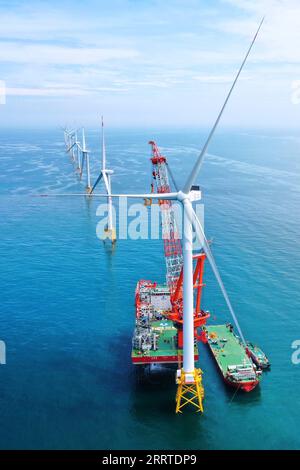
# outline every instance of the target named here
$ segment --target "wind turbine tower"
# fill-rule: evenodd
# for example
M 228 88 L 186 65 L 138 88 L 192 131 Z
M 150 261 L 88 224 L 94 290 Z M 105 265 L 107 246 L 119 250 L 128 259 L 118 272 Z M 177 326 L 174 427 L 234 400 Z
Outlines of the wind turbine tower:
M 82 156 L 80 172 L 80 178 L 81 180 L 84 168 L 84 164 L 86 164 L 86 178 L 87 176 L 86 185 L 86 192 L 91 195 L 92 189 L 91 182 L 90 169 L 90 165 L 89 152 L 86 146 L 85 131 L 83 127 L 82 129 Z

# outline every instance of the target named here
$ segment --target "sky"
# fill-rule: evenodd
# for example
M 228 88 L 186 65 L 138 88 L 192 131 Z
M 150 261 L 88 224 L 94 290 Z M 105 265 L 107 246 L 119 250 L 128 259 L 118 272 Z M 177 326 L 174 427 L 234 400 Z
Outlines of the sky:
M 262 17 L 267 15 L 262 29 L 222 120 L 222 126 L 273 128 L 298 126 L 300 112 L 300 0 L 86 0 L 82 2 L 65 0 L 37 1 L 0 0 L 0 127 L 44 127 L 64 125 L 96 126 L 102 113 L 111 127 L 164 126 L 188 127 L 211 126 Z M 6 98 L 3 104 L 4 87 Z

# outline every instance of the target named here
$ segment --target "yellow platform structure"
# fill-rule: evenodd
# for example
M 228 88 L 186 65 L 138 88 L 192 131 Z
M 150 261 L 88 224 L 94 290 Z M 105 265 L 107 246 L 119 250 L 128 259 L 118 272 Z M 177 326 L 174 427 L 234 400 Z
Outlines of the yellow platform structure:
M 178 385 L 176 396 L 176 413 L 182 413 L 182 408 L 187 405 L 195 406 L 197 412 L 204 412 L 203 407 L 204 389 L 202 383 L 202 369 L 195 369 L 193 373 L 185 373 L 183 369 L 182 370 L 177 371 L 177 375 L 176 382 Z

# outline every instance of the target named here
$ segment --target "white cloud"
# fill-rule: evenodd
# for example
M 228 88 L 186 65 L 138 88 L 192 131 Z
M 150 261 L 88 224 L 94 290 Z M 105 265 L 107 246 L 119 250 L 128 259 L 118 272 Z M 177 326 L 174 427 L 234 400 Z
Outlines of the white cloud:
M 88 8 L 84 11 L 78 12 L 76 8 L 78 5 L 74 4 L 73 10 L 64 5 L 64 1 L 62 0 L 62 5 L 55 8 L 46 3 L 33 6 L 32 8 L 29 1 L 27 7 L 19 6 L 15 9 L 13 3 L 11 9 L 7 6 L 1 8 L 0 3 L 1 31 L 1 37 L 8 39 L 18 39 L 24 41 L 34 40 L 39 41 L 52 40 L 68 40 L 80 42 L 90 41 L 91 36 L 95 39 L 99 38 L 99 30 L 102 38 L 105 31 L 111 28 L 122 27 L 123 16 L 109 18 L 104 15 L 92 15 L 88 13 Z
M 34 10 L 30 2 L 12 2 L 0 7 L 1 28 L 0 35 L 0 78 L 7 82 L 7 95 L 21 98 L 8 100 L 6 110 L 37 103 L 39 97 L 58 97 L 63 111 L 65 101 L 75 103 L 82 115 L 89 101 L 91 107 L 106 104 L 107 109 L 118 109 L 122 105 L 124 110 L 128 109 L 135 119 L 144 101 L 147 115 L 151 106 L 157 113 L 157 102 L 172 121 L 175 106 L 186 111 L 187 121 L 197 98 L 205 112 L 205 117 L 209 116 L 208 108 L 217 110 L 234 76 L 262 16 L 267 9 L 266 20 L 241 77 L 232 99 L 233 107 L 237 95 L 245 108 L 253 105 L 256 99 L 265 104 L 266 115 L 270 102 L 289 100 L 290 83 L 300 78 L 300 32 L 297 22 L 300 17 L 300 0 L 216 0 L 213 4 L 207 0 L 185 0 L 184 5 L 181 0 L 144 2 L 120 0 L 87 2 L 88 6 L 75 1 L 72 10 L 68 1 L 60 0 L 60 5 L 56 2 L 36 2 Z M 54 105 L 56 100 L 48 100 L 47 107 L 53 106 L 53 115 L 58 112 Z M 246 117 L 256 120 L 255 110 Z M 43 108 L 43 117 L 47 114 L 46 104 Z M 37 107 L 32 106 L 33 113 L 37 113 Z M 33 99 L 21 99 L 27 96 Z M 119 8 L 112 8 L 117 3 Z
M 82 96 L 86 96 L 91 95 L 96 93 L 107 92 L 121 92 L 128 91 L 124 88 L 110 87 L 99 87 L 91 89 L 79 88 L 81 87 L 68 86 L 64 83 L 64 87 L 59 86 L 55 86 L 42 88 L 33 88 L 11 87 L 6 88 L 6 96 L 20 96 L 43 97 L 55 97 Z
M 54 46 L 50 45 L 23 44 L 11 42 L 0 42 L 0 61 L 4 62 L 19 63 L 41 64 L 64 65 L 89 65 L 98 64 L 106 61 L 115 60 L 126 60 L 135 58 L 139 55 L 137 51 L 132 49 L 114 48 L 95 48 Z
M 260 33 L 252 55 L 254 60 L 261 62 L 267 62 L 280 64 L 285 62 L 292 63 L 299 63 L 300 59 L 300 30 L 299 26 L 300 10 L 300 0 L 225 0 L 225 2 L 235 6 L 247 13 L 247 17 L 241 18 L 234 20 L 229 19 L 216 22 L 214 26 L 219 30 L 230 34 L 251 37 L 254 33 L 262 16 L 266 15 L 265 21 Z
M 71 88 L 65 87 L 67 88 L 31 88 L 11 87 L 6 88 L 6 94 L 9 96 L 40 96 L 38 97 L 45 96 L 74 96 L 85 95 L 89 93 L 85 90 Z
M 202 75 L 194 76 L 193 79 L 204 83 L 212 83 L 219 84 L 228 83 L 232 83 L 234 79 L 234 74 L 230 75 Z M 244 75 L 240 77 L 240 80 L 247 80 L 251 79 L 251 76 L 247 75 L 248 76 Z
M 0 106 L 2 103 L 2 105 L 6 103 L 6 86 L 5 81 L 1 80 L 0 81 Z

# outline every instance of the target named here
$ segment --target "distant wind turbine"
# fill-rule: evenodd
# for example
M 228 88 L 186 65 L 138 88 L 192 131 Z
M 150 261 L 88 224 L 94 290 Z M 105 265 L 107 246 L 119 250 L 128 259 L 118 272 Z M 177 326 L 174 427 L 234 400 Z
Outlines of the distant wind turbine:
M 111 175 L 113 174 L 113 170 L 107 169 L 106 166 L 106 153 L 103 116 L 101 117 L 102 131 L 102 167 L 100 173 L 93 186 L 89 194 L 92 195 L 95 189 L 103 177 L 104 186 L 105 186 L 107 197 L 108 216 L 108 220 L 107 227 L 105 231 L 108 239 L 110 239 L 112 243 L 116 243 L 116 232 L 113 223 L 112 197 L 111 194 Z

